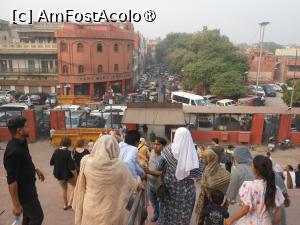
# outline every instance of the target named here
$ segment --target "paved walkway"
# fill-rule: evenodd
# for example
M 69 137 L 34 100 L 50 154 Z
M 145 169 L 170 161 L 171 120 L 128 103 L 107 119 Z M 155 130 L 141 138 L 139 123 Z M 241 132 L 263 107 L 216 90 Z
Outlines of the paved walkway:
M 62 204 L 59 195 L 59 187 L 56 181 L 52 175 L 52 168 L 49 164 L 49 160 L 54 148 L 46 141 L 40 141 L 30 145 L 30 149 L 33 160 L 36 166 L 40 168 L 45 173 L 46 179 L 44 183 L 38 181 L 37 185 L 39 196 L 45 214 L 44 225 L 72 225 L 74 220 L 74 211 L 64 211 L 62 208 Z M 2 160 L 4 151 L 0 149 L 0 156 L 1 160 L 0 167 L 0 214 L 5 209 L 6 211 L 0 217 L 0 225 L 8 225 L 12 223 L 13 219 L 10 209 L 11 209 L 11 205 L 5 177 L 5 173 Z M 300 149 L 292 149 L 294 150 L 278 151 L 272 154 L 273 161 L 282 165 L 291 164 L 295 167 L 300 161 Z M 300 190 L 291 190 L 289 191 L 292 201 L 291 207 L 287 209 L 288 221 L 288 225 L 298 225 L 300 224 L 298 220 L 299 216 L 299 211 L 298 204 L 300 204 Z M 0 143 L 0 147 L 5 148 L 5 143 Z M 153 210 L 149 209 L 150 218 Z M 147 222 L 147 225 L 154 224 L 154 223 Z M 194 219 L 191 224 L 195 224 Z M 254 154 L 258 154 L 256 151 Z

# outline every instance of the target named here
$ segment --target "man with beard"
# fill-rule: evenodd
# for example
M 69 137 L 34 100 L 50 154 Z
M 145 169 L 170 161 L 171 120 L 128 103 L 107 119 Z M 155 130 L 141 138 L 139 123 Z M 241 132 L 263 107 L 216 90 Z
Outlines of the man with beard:
M 23 225 L 41 225 L 44 217 L 38 197 L 35 182 L 36 180 L 35 173 L 41 181 L 44 181 L 44 176 L 42 172 L 34 166 L 30 155 L 26 138 L 28 137 L 29 129 L 27 125 L 25 117 L 20 116 L 10 119 L 7 124 L 9 130 L 13 138 L 8 143 L 4 155 L 4 166 L 6 170 L 8 187 L 12 201 L 12 211 L 15 216 L 20 216 L 23 212 Z

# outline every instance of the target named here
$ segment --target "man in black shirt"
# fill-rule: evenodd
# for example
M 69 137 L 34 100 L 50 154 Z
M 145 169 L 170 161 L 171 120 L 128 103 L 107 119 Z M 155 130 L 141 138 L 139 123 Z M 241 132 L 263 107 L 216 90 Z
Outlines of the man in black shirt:
M 44 176 L 42 172 L 34 166 L 29 151 L 26 139 L 28 136 L 28 129 L 25 118 L 20 116 L 21 117 L 16 117 L 9 120 L 7 125 L 9 130 L 13 137 L 8 143 L 4 155 L 4 164 L 7 174 L 7 182 L 13 205 L 12 211 L 14 215 L 18 216 L 23 213 L 23 225 L 38 225 L 42 224 L 44 215 L 39 201 L 35 184 L 35 173 L 41 181 L 44 181 Z

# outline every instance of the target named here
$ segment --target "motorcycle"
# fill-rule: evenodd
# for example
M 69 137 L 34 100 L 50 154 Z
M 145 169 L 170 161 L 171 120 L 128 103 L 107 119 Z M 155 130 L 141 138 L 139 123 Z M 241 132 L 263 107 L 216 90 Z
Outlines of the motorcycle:
M 278 146 L 283 150 L 289 149 L 290 148 L 294 148 L 294 146 L 291 140 L 290 139 L 286 139 L 278 143 Z

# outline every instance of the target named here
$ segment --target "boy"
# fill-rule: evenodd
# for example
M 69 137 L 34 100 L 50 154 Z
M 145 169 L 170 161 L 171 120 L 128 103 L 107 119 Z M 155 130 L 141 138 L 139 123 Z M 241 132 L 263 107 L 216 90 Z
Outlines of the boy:
M 229 214 L 227 210 L 224 206 L 221 206 L 223 202 L 224 198 L 224 194 L 220 191 L 219 190 L 215 190 L 211 192 L 211 195 L 210 202 L 204 209 L 205 225 L 223 225 L 224 223 L 224 219 L 229 217 Z

